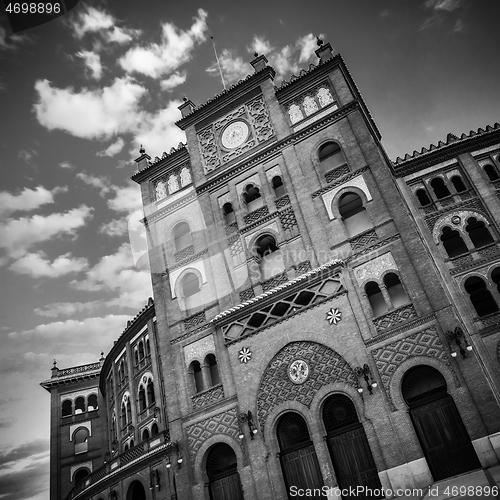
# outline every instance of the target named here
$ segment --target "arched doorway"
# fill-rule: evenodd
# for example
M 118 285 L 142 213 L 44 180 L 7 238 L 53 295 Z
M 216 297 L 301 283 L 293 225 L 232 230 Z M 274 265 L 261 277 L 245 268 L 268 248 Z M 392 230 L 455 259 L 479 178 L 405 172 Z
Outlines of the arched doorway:
M 210 496 L 211 500 L 243 500 L 243 494 L 240 481 L 239 474 L 237 470 L 237 458 L 232 448 L 228 444 L 220 443 L 212 447 L 207 457 L 206 468 L 209 481 Z
M 459 413 L 452 398 L 447 392 L 446 381 L 439 371 L 431 367 L 423 365 L 410 369 L 405 375 L 402 382 L 402 395 L 409 406 L 411 419 L 421 445 L 431 473 L 436 481 L 481 467 L 481 466 Z
M 327 433 L 327 443 L 337 479 L 339 488 L 348 491 L 351 486 L 355 491 L 358 486 L 380 491 L 381 485 L 377 470 L 364 429 L 358 418 L 354 403 L 347 397 L 339 393 L 328 398 L 323 408 L 323 420 Z M 380 498 L 384 496 L 366 495 L 362 492 L 354 497 L 359 498 Z M 348 495 L 343 495 L 343 498 L 348 498 Z
M 281 464 L 289 498 L 292 498 L 290 490 L 292 486 L 305 490 L 307 489 L 322 488 L 323 481 L 314 446 L 310 438 L 309 432 L 305 421 L 299 414 L 292 412 L 287 413 L 279 420 L 277 428 L 277 434 L 280 450 L 280 456 Z
M 140 481 L 136 480 L 135 479 L 130 485 L 127 492 L 126 500 L 146 500 L 146 495 L 144 487 Z

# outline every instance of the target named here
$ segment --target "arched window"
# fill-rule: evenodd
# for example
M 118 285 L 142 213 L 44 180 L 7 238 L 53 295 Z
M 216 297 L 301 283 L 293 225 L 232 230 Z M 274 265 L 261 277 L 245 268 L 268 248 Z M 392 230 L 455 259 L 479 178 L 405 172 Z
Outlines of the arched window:
M 116 416 L 114 412 L 113 413 L 111 421 L 111 435 L 112 441 L 116 440 L 117 438 L 117 437 Z
M 279 176 L 274 176 L 272 180 L 272 185 L 275 192 L 275 197 L 278 198 L 282 196 L 286 193 L 285 187 L 283 183 L 282 178 Z
M 460 175 L 456 175 L 451 178 L 451 181 L 457 193 L 463 192 L 467 190 L 467 188 L 464 183 Z
M 141 386 L 139 390 L 139 411 L 142 412 L 146 409 L 146 396 L 145 391 L 143 386 L 141 384 Z
M 146 441 L 150 438 L 149 431 L 147 428 L 145 429 L 144 430 L 142 436 L 142 440 L 145 441 Z
M 127 422 L 130 423 L 132 422 L 132 418 L 131 407 L 130 398 L 129 398 L 126 405 L 127 417 Z
M 89 473 L 88 469 L 84 468 L 81 468 L 77 470 L 74 475 L 74 481 L 75 485 L 86 478 L 89 474 Z
M 150 355 L 151 351 L 150 350 L 150 342 L 149 337 L 146 337 L 146 355 Z
M 85 399 L 82 397 L 77 397 L 75 401 L 75 414 L 81 414 L 81 413 L 85 412 Z
M 364 208 L 362 200 L 360 196 L 351 192 L 341 195 L 339 202 L 339 212 L 342 218 L 349 237 L 351 237 L 373 227 L 372 223 L 365 208 Z
M 381 291 L 379 285 L 375 282 L 371 281 L 365 285 L 365 292 L 367 296 L 371 306 L 374 318 L 375 317 L 387 312 L 388 308 Z
M 191 272 L 185 275 L 182 280 L 182 291 L 185 301 L 186 310 L 190 310 L 202 305 L 201 300 L 200 291 L 201 293 L 200 283 L 197 275 Z
M 131 442 L 129 444 L 131 449 L 132 448 L 134 447 L 134 441 L 133 439 L 129 441 Z
M 468 252 L 468 248 L 457 230 L 452 230 L 450 227 L 446 226 L 442 229 L 442 234 L 440 238 L 447 253 L 450 258 L 453 258 Z
M 471 216 L 467 221 L 466 231 L 467 231 L 472 242 L 475 248 L 479 248 L 490 244 L 494 242 L 494 241 L 489 231 L 486 227 L 484 222 L 477 219 Z
M 243 198 L 247 206 L 248 212 L 251 212 L 263 206 L 263 200 L 261 196 L 259 188 L 250 184 L 245 187 L 245 191 L 243 194 Z
M 147 396 L 148 406 L 150 406 L 154 404 L 155 402 L 155 394 L 153 381 L 151 379 L 148 381 L 147 388 Z
M 256 241 L 255 248 L 259 258 L 259 263 L 261 276 L 261 280 L 263 281 L 284 271 L 284 264 L 281 252 L 278 248 L 275 239 L 272 235 L 267 234 L 262 236 Z
M 126 407 L 125 403 L 122 403 L 121 410 L 121 426 L 123 430 L 126 427 L 127 423 L 126 411 Z
M 234 222 L 235 222 L 235 213 L 232 205 L 229 201 L 223 205 L 223 211 L 224 217 L 226 224 L 230 224 Z
M 445 198 L 451 194 L 443 179 L 439 177 L 437 177 L 431 180 L 430 184 L 434 191 L 436 197 L 439 199 Z
M 318 155 L 322 171 L 325 174 L 331 170 L 337 167 L 346 163 L 344 155 L 340 147 L 336 142 L 330 142 L 320 147 Z
M 419 189 L 416 191 L 416 195 L 418 199 L 421 206 L 425 206 L 430 205 L 431 201 L 425 189 Z
M 202 392 L 204 390 L 203 383 L 201 368 L 200 363 L 197 361 L 193 361 L 190 366 L 191 367 L 190 371 L 192 372 L 194 381 L 194 386 L 196 393 Z
M 129 448 L 128 444 L 125 444 L 124 449 L 125 452 L 128 451 Z
M 98 402 L 97 395 L 93 394 L 91 394 L 88 398 L 88 407 L 87 405 L 88 411 L 98 410 Z
M 211 385 L 214 386 L 220 384 L 220 378 L 216 358 L 214 354 L 209 354 L 205 359 L 205 363 L 209 368 L 211 379 Z
M 87 428 L 81 427 L 74 433 L 73 437 L 75 449 L 75 454 L 86 452 L 88 449 L 88 442 L 89 432 Z
M 158 425 L 155 423 L 154 422 L 151 428 L 151 435 L 152 437 L 158 434 Z
M 70 400 L 65 400 L 62 404 L 62 417 L 71 416 L 72 414 L 72 401 Z
M 500 178 L 498 171 L 494 165 L 488 164 L 484 166 L 484 170 L 488 177 L 491 182 L 499 180 Z
M 475 276 L 467 279 L 464 285 L 465 289 L 469 294 L 471 302 L 475 309 L 477 314 L 481 317 L 499 311 L 499 308 L 487 287 L 485 283 L 481 278 Z
M 386 287 L 390 297 L 393 307 L 397 308 L 409 302 L 409 299 L 398 276 L 394 273 L 388 273 L 384 278 L 384 283 Z
M 497 290 L 500 294 L 500 267 L 498 267 L 493 270 L 491 275 L 491 279 L 495 284 L 497 288 Z
M 174 228 L 174 239 L 175 249 L 177 253 L 184 249 L 192 245 L 191 231 L 189 225 L 185 222 L 179 222 Z
M 139 344 L 138 348 L 139 358 L 140 359 L 142 360 L 143 359 L 145 355 L 144 350 L 144 346 L 143 341 L 140 341 Z
M 139 363 L 139 359 L 138 350 L 136 349 L 134 349 L 134 353 L 135 365 L 138 365 Z

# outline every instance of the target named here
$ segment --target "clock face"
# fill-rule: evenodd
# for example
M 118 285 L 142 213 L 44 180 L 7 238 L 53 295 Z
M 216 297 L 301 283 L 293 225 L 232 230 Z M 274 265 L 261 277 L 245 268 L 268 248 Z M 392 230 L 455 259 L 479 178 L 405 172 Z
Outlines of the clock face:
M 244 143 L 248 137 L 249 129 L 248 125 L 242 121 L 235 121 L 228 125 L 223 132 L 221 137 L 221 141 L 223 146 L 228 149 L 233 149 L 238 147 Z
M 288 375 L 291 381 L 296 384 L 300 384 L 304 383 L 307 379 L 309 375 L 309 366 L 305 361 L 300 359 L 295 359 L 289 366 L 288 371 Z

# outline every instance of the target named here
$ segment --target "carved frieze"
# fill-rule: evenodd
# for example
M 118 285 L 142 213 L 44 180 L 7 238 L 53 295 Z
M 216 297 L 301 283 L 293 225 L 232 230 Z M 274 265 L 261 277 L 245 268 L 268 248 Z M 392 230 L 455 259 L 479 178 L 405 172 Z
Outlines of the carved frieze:
M 187 367 L 193 360 L 197 360 L 201 363 L 207 354 L 211 353 L 215 353 L 215 347 L 213 335 L 209 335 L 203 338 L 184 347 L 184 354 Z
M 362 287 L 367 282 L 372 280 L 375 281 L 379 280 L 383 273 L 388 270 L 392 270 L 397 271 L 398 268 L 390 251 L 361 265 L 354 268 L 353 270 L 359 286 Z

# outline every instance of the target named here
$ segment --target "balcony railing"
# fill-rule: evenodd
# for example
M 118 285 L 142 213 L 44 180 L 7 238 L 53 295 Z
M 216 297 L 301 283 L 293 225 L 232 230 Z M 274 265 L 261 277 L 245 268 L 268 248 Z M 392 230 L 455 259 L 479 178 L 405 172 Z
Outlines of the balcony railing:
M 156 435 L 132 448 L 108 462 L 81 481 L 70 491 L 65 500 L 76 499 L 80 494 L 92 486 L 99 482 L 105 482 L 107 478 L 115 477 L 121 471 L 143 458 L 149 458 L 157 452 L 164 452 L 167 448 L 171 447 L 170 434 L 168 429 Z

